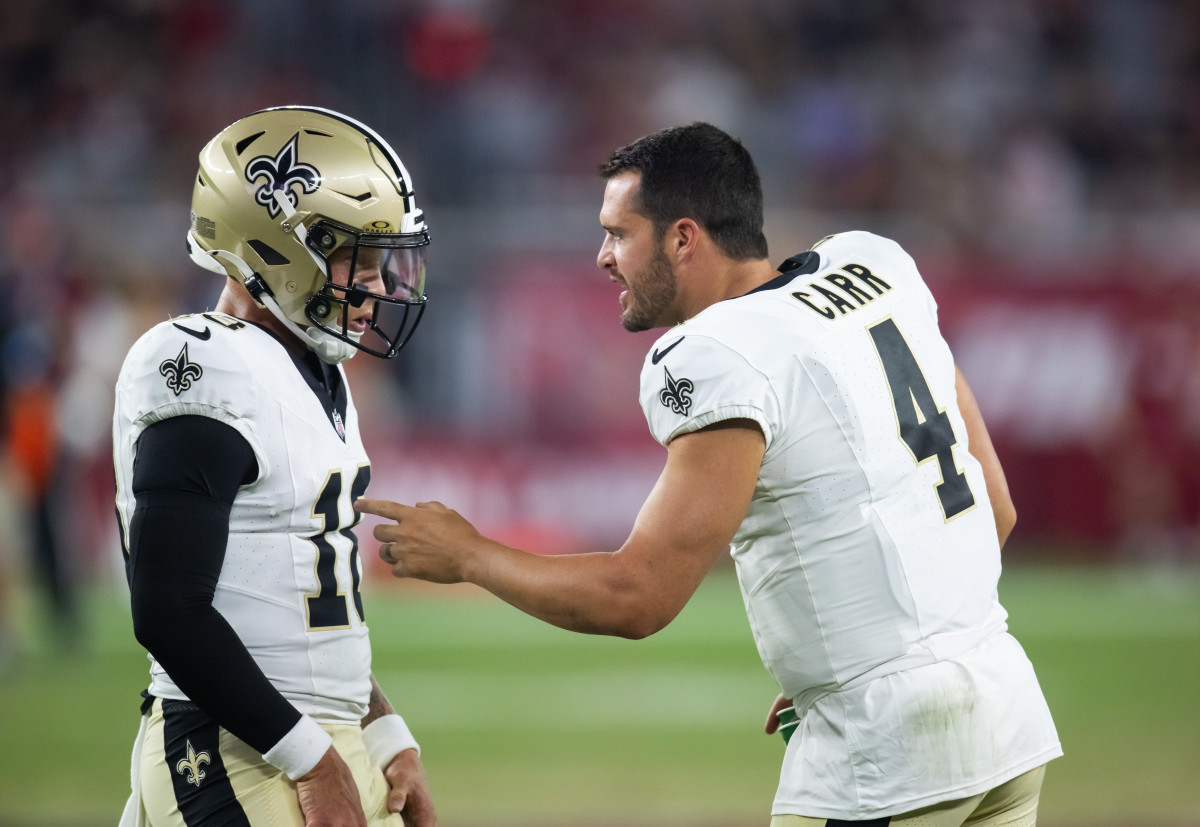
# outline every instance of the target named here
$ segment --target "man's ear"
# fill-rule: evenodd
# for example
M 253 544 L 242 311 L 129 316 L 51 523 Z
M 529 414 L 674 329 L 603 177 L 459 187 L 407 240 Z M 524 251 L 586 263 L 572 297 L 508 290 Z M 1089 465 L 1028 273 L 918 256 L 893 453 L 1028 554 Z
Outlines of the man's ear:
M 686 260 L 694 255 L 699 245 L 703 231 L 692 218 L 681 218 L 674 222 L 666 233 L 666 239 L 665 252 L 677 263 Z

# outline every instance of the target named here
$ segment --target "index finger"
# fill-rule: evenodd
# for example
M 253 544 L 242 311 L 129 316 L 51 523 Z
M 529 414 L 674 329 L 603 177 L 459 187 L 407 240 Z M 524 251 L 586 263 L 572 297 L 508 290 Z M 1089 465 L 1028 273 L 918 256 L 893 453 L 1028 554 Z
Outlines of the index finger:
M 360 512 L 371 514 L 389 519 L 399 520 L 404 513 L 413 507 L 389 501 L 364 498 L 360 498 L 354 502 L 354 509 Z

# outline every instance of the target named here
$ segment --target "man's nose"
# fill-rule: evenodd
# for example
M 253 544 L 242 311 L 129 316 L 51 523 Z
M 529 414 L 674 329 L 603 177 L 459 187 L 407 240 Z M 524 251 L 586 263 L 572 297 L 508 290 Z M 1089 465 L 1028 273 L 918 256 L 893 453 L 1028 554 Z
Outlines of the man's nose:
M 600 269 L 607 269 L 615 264 L 615 259 L 612 253 L 609 242 L 606 240 L 602 245 L 598 253 L 596 261 L 597 265 Z

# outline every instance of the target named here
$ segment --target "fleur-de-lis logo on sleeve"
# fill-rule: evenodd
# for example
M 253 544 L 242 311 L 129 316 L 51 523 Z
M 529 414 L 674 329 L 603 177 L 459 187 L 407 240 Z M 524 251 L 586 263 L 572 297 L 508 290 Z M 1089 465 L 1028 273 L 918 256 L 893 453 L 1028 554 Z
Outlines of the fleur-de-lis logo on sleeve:
M 659 393 L 660 402 L 674 412 L 686 416 L 692 404 L 691 394 L 694 390 L 693 382 L 686 378 L 676 380 L 664 366 L 665 378 L 665 386 Z
M 173 359 L 164 360 L 159 366 L 159 371 L 166 379 L 167 386 L 177 396 L 185 390 L 189 389 L 195 381 L 201 378 L 203 371 L 199 365 L 188 360 L 188 347 L 186 342 L 177 356 Z
M 178 761 L 176 765 L 176 772 L 184 776 L 187 783 L 199 786 L 206 776 L 201 765 L 212 763 L 209 754 L 206 750 L 197 754 L 189 739 L 186 744 L 187 757 Z
M 280 207 L 274 196 L 275 191 L 282 191 L 293 208 L 298 205 L 298 196 L 293 187 L 298 184 L 303 193 L 310 194 L 319 188 L 322 178 L 321 173 L 312 165 L 298 161 L 298 132 L 273 157 L 266 155 L 258 156 L 251 160 L 245 169 L 245 179 L 251 183 L 261 182 L 255 193 L 255 201 L 266 208 L 272 219 L 280 214 Z

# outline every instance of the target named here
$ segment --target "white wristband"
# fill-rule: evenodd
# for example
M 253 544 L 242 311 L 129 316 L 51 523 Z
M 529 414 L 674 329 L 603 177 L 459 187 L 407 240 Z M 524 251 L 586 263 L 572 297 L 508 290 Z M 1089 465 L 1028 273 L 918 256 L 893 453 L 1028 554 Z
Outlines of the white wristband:
M 332 745 L 332 738 L 316 721 L 307 715 L 303 715 L 294 727 L 267 752 L 263 754 L 264 760 L 284 772 L 290 780 L 295 781 L 312 770 Z
M 420 755 L 420 748 L 401 715 L 392 713 L 381 717 L 373 721 L 363 728 L 363 739 L 366 751 L 369 757 L 376 766 L 382 769 L 398 754 L 407 749 L 414 749 Z

